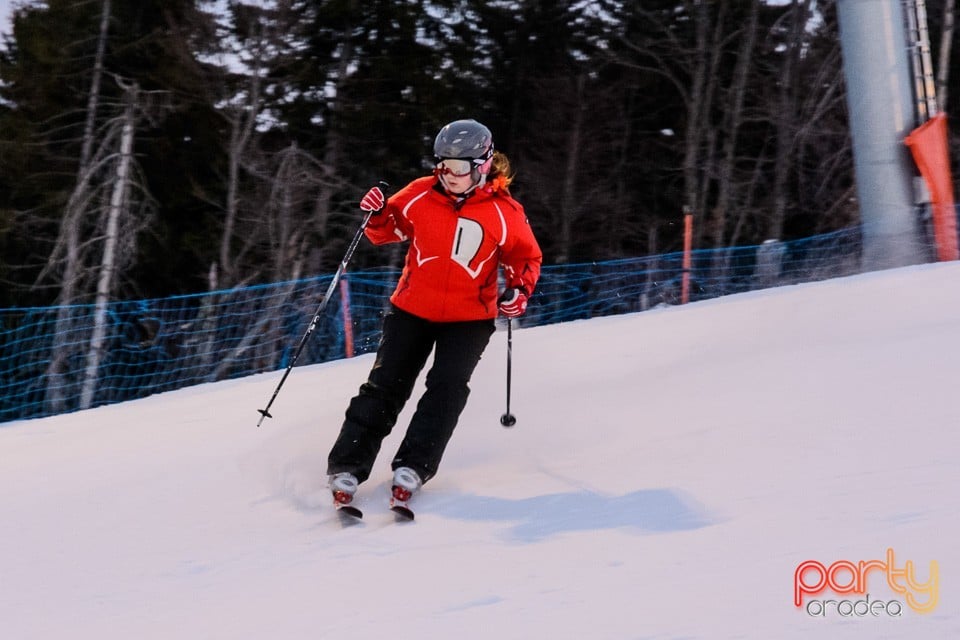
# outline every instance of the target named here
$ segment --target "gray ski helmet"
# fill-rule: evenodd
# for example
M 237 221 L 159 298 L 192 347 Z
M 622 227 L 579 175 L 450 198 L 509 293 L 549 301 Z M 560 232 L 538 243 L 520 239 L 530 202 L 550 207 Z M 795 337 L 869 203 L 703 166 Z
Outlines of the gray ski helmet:
M 473 119 L 465 119 L 451 122 L 442 128 L 436 137 L 434 144 L 434 154 L 438 159 L 445 158 L 455 158 L 481 160 L 478 164 L 481 164 L 492 156 L 493 150 L 492 134 L 487 127 Z

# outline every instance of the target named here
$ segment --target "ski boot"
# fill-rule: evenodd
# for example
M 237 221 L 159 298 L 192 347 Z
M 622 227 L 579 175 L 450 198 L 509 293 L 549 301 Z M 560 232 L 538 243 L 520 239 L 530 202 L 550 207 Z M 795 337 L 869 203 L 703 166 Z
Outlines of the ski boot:
M 409 501 L 414 493 L 422 486 L 422 481 L 417 472 L 410 468 L 405 467 L 395 469 L 391 493 L 390 507 L 393 512 L 403 519 L 410 520 L 414 520 L 414 514 L 409 505 Z
M 352 474 L 347 472 L 342 472 L 331 476 L 329 484 L 333 495 L 334 504 L 338 511 L 357 518 L 362 518 L 362 512 L 356 507 L 351 505 L 359 484 L 356 477 Z

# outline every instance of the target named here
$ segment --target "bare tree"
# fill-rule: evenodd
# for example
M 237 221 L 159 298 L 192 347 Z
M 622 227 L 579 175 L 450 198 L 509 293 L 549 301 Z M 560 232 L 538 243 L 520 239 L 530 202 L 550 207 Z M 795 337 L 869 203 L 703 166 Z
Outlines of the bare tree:
M 249 66 L 246 87 L 230 99 L 220 112 L 228 122 L 229 136 L 226 147 L 228 168 L 223 226 L 220 242 L 218 271 L 221 285 L 234 286 L 241 280 L 236 259 L 237 253 L 241 253 L 248 249 L 252 238 L 237 233 L 238 218 L 240 214 L 241 166 L 254 164 L 247 155 L 250 151 L 258 119 L 263 112 L 262 87 L 262 77 L 265 71 L 262 61 L 268 45 L 264 37 L 262 22 L 251 22 L 257 32 L 250 37 L 254 47 L 244 62 Z M 238 241 L 241 247 L 234 246 Z
M 566 160 L 563 173 L 559 211 L 559 234 L 556 261 L 562 263 L 567 262 L 571 253 L 573 238 L 573 223 L 581 208 L 577 200 L 578 192 L 577 168 L 582 149 L 582 138 L 584 134 L 584 121 L 586 117 L 585 83 L 587 78 L 581 72 L 573 81 L 573 101 L 566 127 L 566 147 L 564 156 Z
M 788 199 L 786 188 L 788 176 L 794 165 L 793 158 L 797 142 L 796 131 L 800 124 L 798 120 L 798 107 L 801 100 L 798 69 L 804 46 L 803 35 L 808 23 L 811 0 L 792 0 L 791 11 L 783 16 L 790 21 L 789 36 L 786 42 L 787 49 L 782 66 L 778 69 L 779 83 L 778 100 L 774 103 L 771 115 L 776 130 L 776 148 L 774 162 L 773 207 L 767 234 L 770 239 L 778 239 L 782 237 Z
M 343 185 L 334 172 L 339 152 L 339 139 L 335 130 L 328 125 L 326 155 L 320 160 L 303 150 L 294 140 L 278 151 L 264 148 L 263 137 L 276 124 L 269 100 L 270 96 L 283 98 L 285 77 L 275 71 L 296 48 L 292 31 L 298 13 L 288 0 L 270 8 L 235 6 L 234 28 L 240 31 L 229 53 L 240 61 L 239 69 L 231 69 L 224 63 L 219 102 L 219 112 L 227 123 L 225 197 L 222 203 L 212 203 L 223 211 L 223 221 L 214 279 L 220 287 L 233 287 L 261 278 L 286 278 L 302 270 L 309 231 L 322 230 L 329 214 L 332 192 Z M 342 74 L 347 73 L 351 58 L 344 56 Z
M 130 204 L 129 193 L 135 123 L 135 112 L 138 88 L 135 83 L 125 88 L 126 106 L 122 118 L 118 157 L 116 161 L 116 171 L 106 215 L 106 226 L 97 284 L 93 329 L 88 350 L 85 374 L 81 393 L 80 408 L 85 409 L 91 406 L 96 389 L 100 364 L 104 353 L 104 342 L 107 330 L 106 321 L 107 308 L 114 282 L 121 219 L 130 215 L 128 208 Z
M 110 120 L 94 134 L 95 143 L 82 174 L 65 207 L 58 238 L 37 281 L 59 278 L 62 294 L 57 316 L 56 337 L 47 371 L 46 400 L 51 411 L 63 410 L 67 388 L 76 381 L 66 379 L 66 364 L 75 354 L 78 345 L 89 339 L 86 374 L 83 383 L 82 402 L 84 407 L 91 406 L 96 387 L 99 364 L 103 357 L 106 328 L 106 307 L 121 272 L 135 260 L 138 234 L 148 225 L 152 200 L 137 173 L 133 157 L 134 132 L 142 94 L 135 83 L 127 84 L 116 78 L 124 91 L 125 106 L 122 114 Z M 96 303 L 92 336 L 89 327 L 77 319 L 82 310 L 75 303 L 93 299 Z M 147 204 L 145 209 L 134 211 L 134 189 L 140 195 L 137 201 Z
M 846 118 L 844 86 L 840 44 L 823 24 L 814 0 L 793 0 L 789 9 L 774 26 L 769 35 L 781 38 L 778 46 L 783 48 L 782 62 L 767 73 L 778 80 L 777 96 L 766 104 L 775 139 L 770 213 L 760 228 L 767 239 L 782 239 L 785 234 L 785 225 L 791 210 L 813 209 L 818 212 L 817 230 L 840 228 L 854 222 L 848 217 L 852 180 L 852 155 Z M 827 29 L 818 39 L 829 46 L 816 50 L 816 57 L 811 56 L 812 44 L 817 37 L 816 29 Z
M 754 61 L 754 52 L 757 41 L 758 22 L 761 0 L 752 0 L 748 20 L 740 36 L 741 44 L 736 60 L 732 83 L 727 92 L 727 103 L 724 111 L 722 156 L 718 160 L 719 166 L 716 172 L 718 194 L 710 226 L 713 233 L 713 247 L 718 248 L 725 246 L 727 239 L 727 229 L 728 217 L 734 205 L 735 175 L 740 130 L 743 123 L 745 96 Z M 741 208 L 741 221 L 743 216 L 743 209 Z
M 78 185 L 81 181 L 79 177 L 84 173 L 89 162 L 94 143 L 94 133 L 102 79 L 104 72 L 104 60 L 111 16 L 111 0 L 103 0 L 102 4 L 100 24 L 90 90 L 88 96 L 88 100 L 78 175 Z
M 830 206 L 835 187 L 843 192 L 839 175 L 823 175 L 827 165 L 800 168 L 799 161 L 805 152 L 810 163 L 815 147 L 827 157 L 836 152 L 842 168 L 847 142 L 832 127 L 845 117 L 839 48 L 830 49 L 829 29 L 836 28 L 828 7 L 811 0 L 791 0 L 788 6 L 757 0 L 739 3 L 679 0 L 650 8 L 648 3 L 626 4 L 631 26 L 606 54 L 611 62 L 631 69 L 660 89 L 661 101 L 678 106 L 672 127 L 678 132 L 672 155 L 676 171 L 682 178 L 674 207 L 689 206 L 697 217 L 695 245 L 721 248 L 748 239 L 782 236 L 787 218 L 815 188 L 830 202 L 814 201 L 813 206 Z M 822 186 L 804 185 L 806 192 L 799 192 L 801 181 L 808 177 Z M 656 107 L 658 101 L 646 101 L 647 108 Z
M 79 219 L 82 209 L 77 205 L 89 188 L 91 156 L 94 148 L 96 123 L 111 11 L 110 0 L 103 0 L 99 32 L 87 105 L 81 150 L 75 187 L 66 207 L 60 230 L 60 243 L 63 253 L 63 275 L 61 279 L 56 320 L 53 333 L 55 342 L 47 370 L 48 403 L 57 411 L 63 410 L 62 379 L 67 353 L 62 344 L 70 323 L 70 306 L 75 300 L 81 267 L 80 242 L 81 225 Z
M 682 30 L 675 27 L 676 12 L 657 13 L 640 7 L 635 8 L 636 15 L 643 22 L 642 37 L 620 41 L 635 55 L 632 59 L 616 58 L 614 62 L 636 70 L 664 78 L 672 86 L 684 107 L 681 172 L 683 177 L 683 202 L 702 217 L 708 206 L 710 177 L 707 172 L 716 148 L 718 134 L 711 118 L 717 95 L 718 71 L 728 38 L 726 20 L 729 3 L 723 2 L 714 4 L 700 0 L 685 0 L 680 4 L 687 22 Z M 703 225 L 697 225 L 697 237 L 703 234 Z

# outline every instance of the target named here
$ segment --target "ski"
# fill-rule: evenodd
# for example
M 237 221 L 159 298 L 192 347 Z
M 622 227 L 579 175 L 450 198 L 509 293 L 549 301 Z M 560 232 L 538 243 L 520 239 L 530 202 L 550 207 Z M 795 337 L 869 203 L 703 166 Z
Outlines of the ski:
M 339 515 L 358 520 L 363 518 L 363 512 L 358 508 L 347 504 L 335 503 L 336 508 Z
M 363 512 L 357 507 L 353 505 L 353 493 L 345 490 L 333 490 L 333 504 L 343 525 L 355 524 L 363 518 Z M 400 486 L 394 485 L 391 489 L 389 508 L 395 515 L 397 521 L 413 521 L 415 517 L 413 510 L 408 505 L 413 492 Z
M 364 515 L 361 509 L 351 505 L 335 502 L 335 508 L 342 521 L 346 524 L 352 523 L 362 519 Z M 390 510 L 396 515 L 398 521 L 411 521 L 415 519 L 415 515 L 408 502 L 391 498 L 389 505 Z
M 337 514 L 340 518 L 340 523 L 345 526 L 353 524 L 358 524 L 363 518 L 363 511 L 347 504 L 337 504 Z
M 410 508 L 406 501 L 399 500 L 395 497 L 390 500 L 390 510 L 396 514 L 398 520 L 405 521 L 413 521 L 415 517 L 414 513 Z

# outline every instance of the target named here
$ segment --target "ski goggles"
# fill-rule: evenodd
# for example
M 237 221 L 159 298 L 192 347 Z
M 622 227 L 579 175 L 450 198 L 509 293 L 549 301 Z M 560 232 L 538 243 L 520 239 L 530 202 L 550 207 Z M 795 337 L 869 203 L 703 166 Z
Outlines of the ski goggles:
M 471 174 L 472 170 L 478 167 L 474 159 L 448 158 L 443 158 L 438 160 L 434 173 L 439 176 L 448 175 L 455 177 L 465 177 Z

